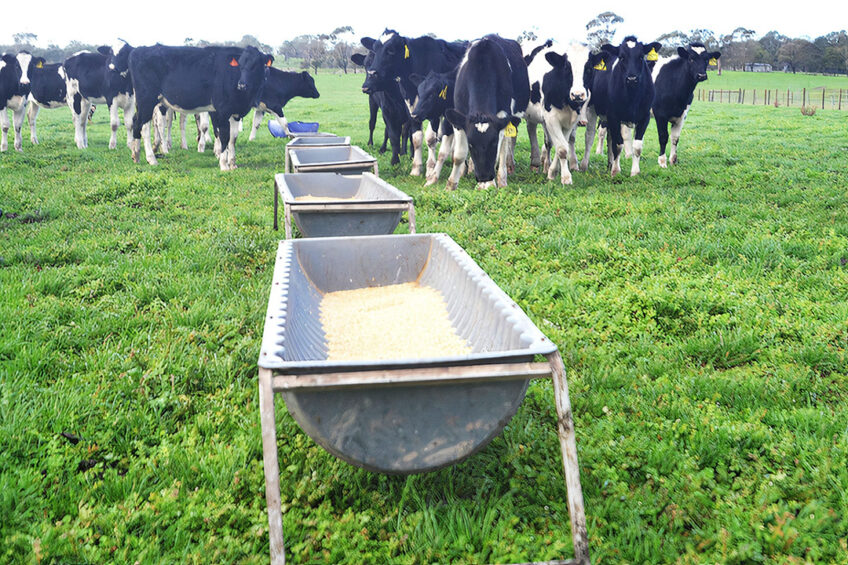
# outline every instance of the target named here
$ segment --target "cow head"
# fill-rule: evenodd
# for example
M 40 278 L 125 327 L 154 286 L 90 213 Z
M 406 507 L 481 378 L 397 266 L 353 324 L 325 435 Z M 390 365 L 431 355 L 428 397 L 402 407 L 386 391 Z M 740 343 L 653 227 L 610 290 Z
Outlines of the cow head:
M 545 82 L 552 81 L 557 85 L 556 89 L 546 89 L 545 96 L 546 109 L 550 109 L 551 103 L 562 109 L 567 105 L 575 112 L 580 112 L 589 99 L 590 95 L 590 90 L 584 83 L 582 79 L 575 81 L 572 63 L 569 59 L 567 53 L 559 54 L 553 51 L 545 53 L 545 59 L 551 66 L 553 70 L 545 75 Z
M 248 46 L 243 49 L 238 59 L 234 57 L 227 63 L 230 67 L 238 71 L 239 75 L 237 86 L 238 91 L 244 91 L 256 89 L 257 95 L 261 90 L 260 88 L 264 83 L 274 59 L 271 55 L 262 53 L 253 46 Z
M 368 75 L 363 85 L 363 91 L 367 93 L 375 92 L 384 89 L 381 81 L 394 80 L 401 75 L 410 57 L 410 54 L 406 39 L 393 30 L 386 29 L 379 39 L 368 42 L 362 41 L 363 45 L 374 53 L 374 59 L 367 71 Z
M 410 79 L 417 88 L 417 99 L 411 114 L 413 120 L 434 119 L 442 115 L 448 107 L 453 107 L 453 94 L 456 78 L 456 73 L 438 73 L 434 71 L 430 71 L 425 78 L 415 74 L 410 75 Z
M 300 87 L 298 90 L 298 96 L 305 98 L 319 98 L 320 94 L 315 85 L 314 78 L 306 71 L 302 71 L 300 74 L 301 82 Z
M 107 56 L 107 68 L 112 72 L 118 73 L 123 78 L 127 78 L 129 71 L 129 56 L 134 48 L 126 42 L 119 50 L 117 54 L 110 48 L 109 53 Z
M 692 43 L 687 48 L 679 47 L 678 54 L 681 59 L 686 62 L 687 73 L 691 81 L 696 82 L 701 82 L 707 80 L 707 69 L 710 64 L 721 56 L 721 52 L 708 52 L 703 44 L 699 43 Z
M 30 90 L 30 76 L 29 71 L 32 55 L 26 51 L 21 51 L 15 56 L 20 69 L 19 88 L 19 94 L 25 96 L 29 94 Z
M 16 56 L 8 53 L 3 53 L 0 57 L 0 71 L 4 74 L 14 74 L 14 78 L 18 83 L 20 82 L 21 72 L 20 66 Z
M 480 184 L 494 181 L 500 133 L 510 122 L 510 117 L 503 112 L 496 116 L 485 114 L 478 114 L 467 116 L 452 108 L 448 108 L 445 113 L 446 118 L 456 128 L 464 131 L 468 140 L 469 150 L 474 166 L 475 177 Z
M 625 85 L 629 88 L 635 88 L 644 80 L 650 80 L 651 75 L 648 70 L 647 60 L 656 61 L 661 44 L 657 42 L 642 44 L 633 36 L 627 36 L 617 50 L 618 59 L 615 64 L 617 71 L 623 75 Z

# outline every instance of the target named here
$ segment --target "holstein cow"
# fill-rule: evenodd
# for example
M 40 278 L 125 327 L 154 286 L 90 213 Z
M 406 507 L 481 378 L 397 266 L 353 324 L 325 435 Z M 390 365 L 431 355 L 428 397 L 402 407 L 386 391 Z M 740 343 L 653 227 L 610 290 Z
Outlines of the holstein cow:
M 646 59 L 647 54 L 658 52 L 662 45 L 657 42 L 643 44 L 632 36 L 627 36 L 616 52 L 617 57 L 609 74 L 605 97 L 608 104 L 606 111 L 608 159 L 612 177 L 616 176 L 620 171 L 620 156 L 623 146 L 622 125 L 634 128 L 631 176 L 637 175 L 640 171 L 639 165 L 642 151 L 643 137 L 649 123 L 654 95 L 654 86 Z
M 380 93 L 376 92 L 372 92 L 368 94 L 369 108 L 369 135 L 368 146 L 373 146 L 373 133 L 376 127 L 377 116 L 379 111 L 379 97 Z M 369 50 L 367 54 L 361 53 L 356 53 L 351 56 L 351 60 L 355 65 L 362 66 L 365 70 L 373 61 L 373 51 Z M 383 144 L 381 148 L 381 152 L 385 152 L 388 139 L 388 132 L 385 132 Z M 374 40 L 370 38 L 363 38 L 363 40 L 369 40 L 372 44 Z
M 586 125 L 585 140 L 585 151 L 579 166 L 580 171 L 588 170 L 589 160 L 592 146 L 594 142 L 597 128 L 598 138 L 598 146 L 597 153 L 601 155 L 601 149 L 605 138 L 606 126 L 605 122 L 598 124 L 598 115 L 606 116 L 609 101 L 606 93 L 609 80 L 609 71 L 618 56 L 610 50 L 602 50 L 598 53 L 590 53 L 586 68 L 591 70 L 590 90 L 593 94 L 584 109 Z
M 386 150 L 387 142 L 391 143 L 392 151 L 391 165 L 397 165 L 400 161 L 400 154 L 407 155 L 407 144 L 412 127 L 412 123 L 409 110 L 397 80 L 392 80 L 375 78 L 371 80 L 369 98 L 373 99 L 381 111 L 385 127 L 383 146 L 379 150 L 382 155 Z M 368 72 L 374 62 L 374 51 L 369 51 L 368 55 L 354 55 L 356 64 L 362 64 Z M 368 43 L 369 38 L 363 38 L 362 43 Z
M 61 63 L 47 64 L 44 58 L 35 56 L 31 60 L 29 66 L 29 74 L 31 85 L 27 115 L 31 136 L 31 143 L 38 144 L 36 129 L 36 121 L 40 108 L 51 109 L 61 108 L 67 104 L 66 96 L 67 92 L 64 72 Z
M 449 121 L 445 119 L 445 113 L 448 109 L 453 108 L 457 69 L 444 73 L 430 71 L 425 78 L 414 74 L 410 77 L 417 86 L 417 99 L 412 112 L 413 120 L 420 122 L 426 119 L 431 123 L 438 123 L 438 136 L 440 140 L 438 156 L 432 168 L 428 166 L 425 186 L 433 185 L 438 182 L 441 171 L 448 156 L 452 154 L 455 130 Z
M 131 143 L 131 130 L 135 106 L 132 83 L 122 64 L 134 49 L 125 43 L 116 54 L 110 46 L 100 46 L 97 52 L 80 52 L 66 59 L 63 64 L 67 90 L 67 102 L 72 111 L 75 130 L 75 141 L 79 149 L 87 148 L 87 118 L 93 104 L 106 103 L 110 112 L 111 134 L 109 148 L 114 150 L 117 146 L 117 130 L 119 126 L 118 108 L 123 109 L 124 121 L 127 131 L 127 145 Z
M 658 161 L 661 168 L 667 168 L 666 148 L 669 138 L 668 126 L 671 122 L 671 141 L 670 160 L 672 164 L 677 163 L 677 149 L 682 128 L 692 102 L 694 90 L 698 83 L 707 80 L 707 69 L 710 64 L 716 64 L 717 59 L 721 56 L 720 52 L 708 52 L 702 43 L 692 43 L 687 48 L 679 47 L 677 57 L 662 61 L 655 66 L 654 71 L 655 94 L 652 108 L 657 127 L 660 149 Z
M 375 52 L 374 60 L 368 71 L 368 75 L 362 87 L 364 92 L 369 93 L 380 89 L 379 85 L 397 80 L 403 96 L 410 110 L 414 107 L 417 90 L 410 77 L 413 73 L 424 77 L 429 71 L 446 72 L 452 70 L 458 65 L 466 50 L 467 42 L 462 41 L 450 42 L 426 36 L 415 38 L 407 38 L 387 28 L 379 39 L 367 45 L 364 40 L 362 45 Z M 421 124 L 414 121 L 412 138 L 413 144 L 413 165 L 410 175 L 420 177 L 423 162 L 422 147 L 425 140 L 428 146 L 428 155 L 427 168 L 432 169 L 435 165 L 437 134 L 438 124 L 428 124 L 426 135 L 421 131 Z
M 152 165 L 158 164 L 150 143 L 148 128 L 155 108 L 160 101 L 176 111 L 187 113 L 214 112 L 213 125 L 224 148 L 219 155 L 220 170 L 235 169 L 235 138 L 238 122 L 258 103 L 273 57 L 262 53 L 253 47 L 176 47 L 156 45 L 136 48 L 130 55 L 129 66 L 136 95 L 138 111 L 133 126 L 132 157 L 137 163 L 140 156 L 140 142 L 144 128 L 146 160 Z
M 14 142 L 14 149 L 22 152 L 22 128 L 30 86 L 28 72 L 31 54 L 24 52 L 15 55 L 3 53 L 0 59 L 0 127 L 2 127 L 2 141 L 0 141 L 0 151 L 6 151 L 8 147 L 8 139 L 9 121 L 7 109 L 13 110 Z
M 472 43 L 458 68 L 454 98 L 454 108 L 446 110 L 446 117 L 457 130 L 453 158 L 453 169 L 447 184 L 449 190 L 455 189 L 465 166 L 465 159 L 470 151 L 479 188 L 487 188 L 495 184 L 495 162 L 498 162 L 497 185 L 506 187 L 507 177 L 507 162 L 510 145 L 515 141 L 516 129 L 528 106 L 530 91 L 527 70 L 519 43 L 493 35 L 489 35 Z
M 285 132 L 289 131 L 283 111 L 283 108 L 289 100 L 295 97 L 312 98 L 319 98 L 320 94 L 316 88 L 314 80 L 308 72 L 287 72 L 271 67 L 267 79 L 260 96 L 258 105 L 254 110 L 253 122 L 249 140 L 255 139 L 257 130 L 261 124 L 265 112 L 270 113 L 278 122 Z

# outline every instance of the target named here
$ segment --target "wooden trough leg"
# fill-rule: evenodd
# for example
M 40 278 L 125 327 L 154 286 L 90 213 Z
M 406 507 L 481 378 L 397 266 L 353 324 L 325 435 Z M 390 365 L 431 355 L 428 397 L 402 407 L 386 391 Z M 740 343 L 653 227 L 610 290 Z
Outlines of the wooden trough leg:
M 563 459 L 563 465 L 567 488 L 568 504 L 576 563 L 590 564 L 588 539 L 582 490 L 580 482 L 576 443 L 571 406 L 564 366 L 559 351 L 546 355 L 551 367 L 558 421 L 558 433 Z
M 285 235 L 286 239 L 292 239 L 292 224 L 291 209 L 289 205 L 284 202 L 284 221 Z
M 416 233 L 415 213 L 414 210 L 414 205 L 411 201 L 408 208 L 409 231 L 411 235 Z
M 270 561 L 271 565 L 285 565 L 285 553 L 279 476 L 280 476 L 276 438 L 276 426 L 274 404 L 274 395 L 271 383 L 272 374 L 270 370 L 259 368 L 259 397 L 266 493 L 266 501 L 269 523 Z
M 279 189 L 275 181 L 273 188 L 274 192 L 274 212 L 273 229 L 278 232 L 278 217 L 279 195 Z

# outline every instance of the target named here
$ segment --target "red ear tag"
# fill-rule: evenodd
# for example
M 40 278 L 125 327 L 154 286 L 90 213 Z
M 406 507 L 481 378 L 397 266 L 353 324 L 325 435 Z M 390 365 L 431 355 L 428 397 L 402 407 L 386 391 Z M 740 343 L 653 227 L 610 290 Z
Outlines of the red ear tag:
M 266 67 L 270 67 L 272 66 L 272 62 L 270 58 L 266 63 Z
M 232 67 L 238 67 L 239 65 L 238 61 L 234 58 L 233 57 L 229 64 Z

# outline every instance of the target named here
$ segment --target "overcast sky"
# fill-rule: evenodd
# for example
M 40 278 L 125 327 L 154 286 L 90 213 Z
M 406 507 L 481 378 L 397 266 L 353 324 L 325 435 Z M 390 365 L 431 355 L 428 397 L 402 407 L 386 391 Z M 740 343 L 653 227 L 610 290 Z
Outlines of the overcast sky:
M 123 5 L 106 3 L 83 4 L 53 0 L 42 0 L 34 5 L 38 9 L 6 10 L 0 43 L 11 43 L 13 33 L 26 32 L 37 34 L 40 47 L 52 43 L 65 47 L 72 39 L 94 44 L 117 44 L 120 37 L 135 45 L 159 43 L 181 45 L 187 37 L 215 42 L 240 39 L 247 33 L 276 48 L 285 40 L 303 34 L 327 33 L 340 26 L 352 26 L 356 36 L 379 36 L 386 26 L 412 38 L 429 33 L 445 39 L 473 39 L 494 31 L 506 37 L 517 37 L 523 30 L 534 30 L 541 40 L 550 37 L 563 41 L 585 39 L 587 23 L 601 12 L 613 11 L 625 19 L 618 28 L 617 42 L 630 33 L 647 42 L 664 33 L 676 30 L 687 32 L 696 28 L 710 29 L 717 35 L 724 35 L 741 26 L 755 31 L 758 36 L 774 30 L 791 37 L 816 37 L 848 27 L 848 2 L 828 0 L 806 7 L 788 2 L 770 4 L 741 0 L 715 0 L 703 2 L 665 0 L 660 2 L 634 0 L 599 3 L 583 0 L 526 3 L 489 0 L 483 3 L 465 1 L 431 2 L 411 2 L 407 0 L 322 1 L 298 0 L 252 0 L 244 3 L 210 2 L 200 11 L 197 4 L 157 0 L 147 0 Z M 528 8 L 516 11 L 516 5 Z

